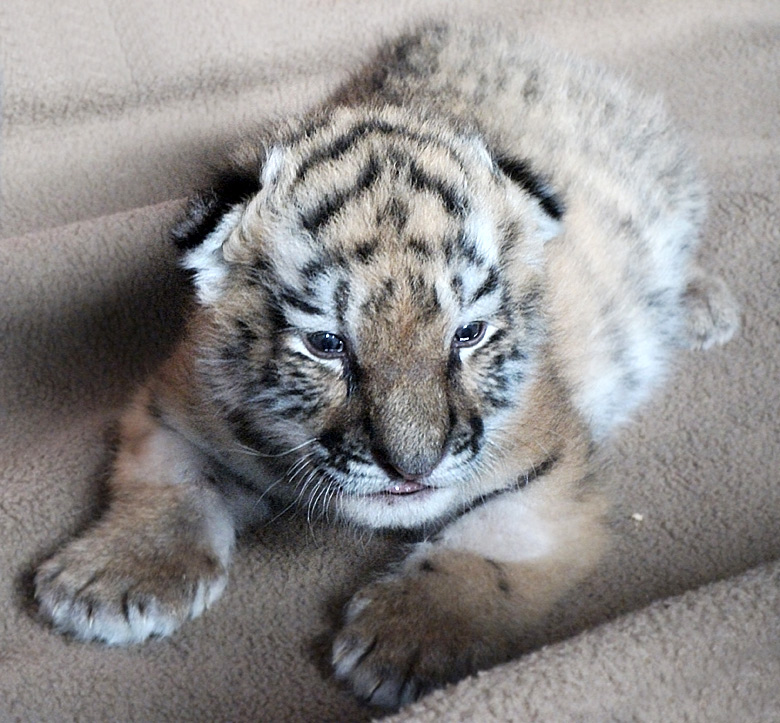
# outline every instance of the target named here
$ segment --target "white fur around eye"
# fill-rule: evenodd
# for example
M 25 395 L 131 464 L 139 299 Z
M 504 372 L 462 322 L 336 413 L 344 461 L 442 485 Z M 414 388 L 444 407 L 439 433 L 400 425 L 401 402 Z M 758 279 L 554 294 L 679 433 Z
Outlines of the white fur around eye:
M 332 358 L 332 359 L 320 357 L 312 353 L 307 346 L 302 337 L 298 336 L 293 336 L 290 342 L 290 347 L 293 351 L 301 354 L 338 374 L 343 373 L 343 364 L 340 358 Z

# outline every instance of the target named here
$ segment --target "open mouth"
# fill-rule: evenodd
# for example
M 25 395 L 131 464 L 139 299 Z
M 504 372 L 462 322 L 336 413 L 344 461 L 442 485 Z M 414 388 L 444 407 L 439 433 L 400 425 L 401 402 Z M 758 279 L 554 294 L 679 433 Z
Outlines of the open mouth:
M 427 477 L 415 480 L 399 477 L 395 479 L 386 479 L 378 484 L 372 492 L 367 491 L 346 492 L 334 498 L 338 513 L 346 519 L 375 528 L 410 529 L 418 527 L 427 522 L 440 519 L 452 509 L 458 498 L 458 491 L 446 486 L 442 487 L 437 486 L 436 481 Z
M 413 480 L 406 480 L 402 481 L 396 482 L 377 494 L 390 495 L 396 496 L 401 495 L 410 495 L 432 489 L 432 488 Z

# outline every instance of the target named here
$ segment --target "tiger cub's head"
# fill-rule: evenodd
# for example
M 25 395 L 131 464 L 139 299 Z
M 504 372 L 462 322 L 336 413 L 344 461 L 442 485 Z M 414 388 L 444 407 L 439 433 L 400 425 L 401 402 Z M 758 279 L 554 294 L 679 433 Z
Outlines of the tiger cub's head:
M 539 305 L 543 243 L 557 232 L 558 202 L 521 162 L 494 158 L 476 133 L 388 109 L 346 109 L 281 132 L 279 142 L 261 151 L 257 169 L 228 178 L 222 189 L 202 195 L 191 204 L 189 218 L 178 230 L 207 323 L 200 342 L 200 374 L 207 393 L 218 401 L 224 423 L 240 448 L 257 455 L 259 477 L 268 474 L 270 459 L 287 473 L 275 490 L 306 505 L 332 508 L 348 519 L 373 526 L 411 527 L 446 515 L 491 490 L 490 467 L 501 451 L 502 426 L 522 402 L 542 333 Z

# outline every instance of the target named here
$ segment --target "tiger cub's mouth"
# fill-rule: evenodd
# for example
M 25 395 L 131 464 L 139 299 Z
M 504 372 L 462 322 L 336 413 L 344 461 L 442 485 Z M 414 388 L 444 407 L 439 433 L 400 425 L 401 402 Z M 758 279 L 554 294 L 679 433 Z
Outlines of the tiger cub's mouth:
M 396 482 L 385 489 L 375 494 L 384 495 L 413 495 L 434 488 L 413 480 L 405 480 Z

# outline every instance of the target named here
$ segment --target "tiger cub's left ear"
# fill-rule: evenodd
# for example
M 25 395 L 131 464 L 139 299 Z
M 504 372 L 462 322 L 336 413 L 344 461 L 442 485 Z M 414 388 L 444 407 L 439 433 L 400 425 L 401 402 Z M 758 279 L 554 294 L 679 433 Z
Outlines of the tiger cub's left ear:
M 560 234 L 565 208 L 563 202 L 543 176 L 535 171 L 529 161 L 496 154 L 494 160 L 497 168 L 513 182 L 534 199 L 538 208 L 536 216 L 537 232 L 544 243 Z

